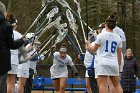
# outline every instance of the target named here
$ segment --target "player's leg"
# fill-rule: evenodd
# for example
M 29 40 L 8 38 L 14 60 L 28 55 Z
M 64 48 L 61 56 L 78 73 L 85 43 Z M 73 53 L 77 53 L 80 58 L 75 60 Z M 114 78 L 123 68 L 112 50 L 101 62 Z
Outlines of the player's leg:
M 18 72 L 17 77 L 19 77 L 19 82 L 18 86 L 17 93 L 24 93 L 24 88 L 26 84 L 27 78 L 29 78 L 29 70 L 22 69 L 18 69 Z
M 118 76 L 111 76 L 110 78 L 113 84 L 116 91 L 116 93 L 123 93 L 122 86 L 121 88 L 120 81 L 120 77 Z
M 29 78 L 27 79 L 24 91 L 24 93 L 31 93 L 32 87 L 32 79 L 34 74 L 34 70 L 32 69 L 30 69 L 29 72 Z
M 26 84 L 27 78 L 21 77 L 19 77 L 19 83 L 17 91 L 17 93 L 24 93 L 24 88 Z
M 7 93 L 14 93 L 15 89 L 15 82 L 18 68 L 18 65 L 12 64 L 11 66 L 12 68 L 9 72 L 8 70 L 7 81 Z
M 53 83 L 56 93 L 59 93 L 60 89 L 60 79 L 58 78 L 54 79 L 53 78 Z
M 68 78 L 65 77 L 61 77 L 60 80 L 60 93 L 65 93 L 66 80 Z
M 107 76 L 100 75 L 98 76 L 98 80 L 99 86 L 98 84 L 99 89 L 99 93 L 108 93 L 107 88 Z M 119 93 L 119 92 L 118 91 L 118 93 Z
M 89 77 L 86 77 L 86 83 L 87 93 L 92 93 L 90 85 Z
M 111 80 L 110 81 L 110 77 L 109 76 L 107 81 L 108 83 L 109 93 L 116 93 L 115 90 L 114 86 Z
M 7 93 L 14 93 L 15 87 L 15 75 L 13 74 L 8 74 L 7 77 Z

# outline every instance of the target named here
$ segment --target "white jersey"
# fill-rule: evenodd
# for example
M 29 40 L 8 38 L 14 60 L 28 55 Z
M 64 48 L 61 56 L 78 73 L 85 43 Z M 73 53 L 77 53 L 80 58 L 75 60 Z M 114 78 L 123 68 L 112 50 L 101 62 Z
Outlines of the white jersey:
M 125 34 L 123 30 L 117 26 L 113 29 L 114 34 L 115 33 L 118 34 L 121 38 L 122 42 L 125 42 L 126 40 Z M 103 28 L 102 32 L 106 32 L 106 30 L 107 29 Z
M 11 64 L 13 64 L 18 65 L 19 63 L 18 53 L 18 49 L 14 50 L 10 50 L 11 54 Z M 20 39 L 22 36 L 20 33 L 14 30 L 13 29 L 14 39 L 15 40 Z
M 123 42 L 127 41 L 126 40 L 125 34 L 123 30 L 117 26 L 113 29 L 113 32 L 117 34 L 121 37 L 122 41 Z
M 105 65 L 118 66 L 117 52 L 117 48 L 122 48 L 122 41 L 119 35 L 116 34 L 112 32 L 103 32 L 105 33 L 101 33 L 97 36 L 97 40 L 96 38 L 95 43 L 100 45 L 99 50 L 99 55 L 98 53 L 99 57 L 98 59 L 99 65 Z
M 54 55 L 53 64 L 50 69 L 51 74 L 51 78 L 55 78 L 64 77 L 62 75 L 66 76 L 66 78 L 68 73 L 67 66 L 68 65 L 73 66 L 74 65 L 70 56 L 68 55 L 67 54 L 65 59 L 60 58 L 60 53 L 59 52 L 55 52 Z
M 86 51 L 84 60 L 84 64 L 86 68 L 90 67 L 93 59 L 93 55 L 89 52 L 88 51 L 87 49 Z M 95 43 L 93 42 L 91 43 L 92 47 Z
M 98 58 L 100 53 L 99 52 L 101 51 L 97 50 L 96 53 L 94 61 L 94 68 L 97 68 L 98 66 Z

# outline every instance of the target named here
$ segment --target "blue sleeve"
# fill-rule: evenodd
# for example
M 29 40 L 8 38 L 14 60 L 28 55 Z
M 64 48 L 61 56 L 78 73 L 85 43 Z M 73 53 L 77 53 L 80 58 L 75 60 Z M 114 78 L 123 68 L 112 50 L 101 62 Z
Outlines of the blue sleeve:
M 95 55 L 93 55 L 92 61 L 90 67 L 88 68 L 93 68 L 94 67 L 94 63 Z

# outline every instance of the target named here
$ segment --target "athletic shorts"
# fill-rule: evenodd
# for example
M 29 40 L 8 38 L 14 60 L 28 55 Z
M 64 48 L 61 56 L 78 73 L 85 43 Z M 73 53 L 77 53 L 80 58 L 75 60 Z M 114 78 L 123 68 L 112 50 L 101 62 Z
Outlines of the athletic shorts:
M 11 65 L 11 70 L 7 72 L 9 73 L 7 74 L 13 74 L 17 75 L 18 71 L 18 65 L 12 64 Z
M 18 72 L 17 77 L 20 77 L 29 78 L 29 70 L 18 69 Z
M 85 77 L 89 77 L 88 72 L 86 69 Z
M 61 73 L 57 74 L 59 73 L 55 74 L 57 73 L 51 73 L 51 79 L 55 79 L 63 77 L 67 77 L 66 78 L 68 77 L 68 73 L 67 72 L 63 72 Z
M 97 72 L 98 68 L 96 68 L 98 67 L 94 68 L 95 75 L 95 79 L 99 78 L 98 77 Z
M 97 74 L 99 77 L 99 75 L 112 76 L 119 76 L 119 67 L 115 66 L 105 65 L 100 65 L 97 70 Z

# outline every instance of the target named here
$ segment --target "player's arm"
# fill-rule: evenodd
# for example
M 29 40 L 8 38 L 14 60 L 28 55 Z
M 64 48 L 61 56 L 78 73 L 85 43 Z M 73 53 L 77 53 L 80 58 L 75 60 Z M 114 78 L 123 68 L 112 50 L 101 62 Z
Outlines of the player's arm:
M 123 55 L 125 55 L 126 51 L 126 41 L 123 41 L 122 44 L 123 45 L 122 50 Z
M 72 70 L 73 71 L 76 78 L 79 79 L 80 77 L 76 68 L 73 62 L 72 61 L 71 57 L 69 57 L 69 62 L 68 63 L 70 66 Z
M 71 67 L 72 71 L 73 70 L 75 77 L 79 77 L 78 71 L 77 70 L 75 66 L 73 64 Z
M 89 51 L 96 52 L 98 48 L 100 45 L 95 43 L 93 46 L 91 45 L 89 41 L 86 41 L 86 49 Z
M 122 53 L 121 55 L 122 49 L 123 48 L 118 48 L 117 51 L 118 62 L 119 66 L 121 65 Z
M 32 56 L 27 56 L 29 57 L 23 58 L 23 57 L 19 59 L 19 64 L 21 64 L 27 62 L 27 61 L 32 59 Z

